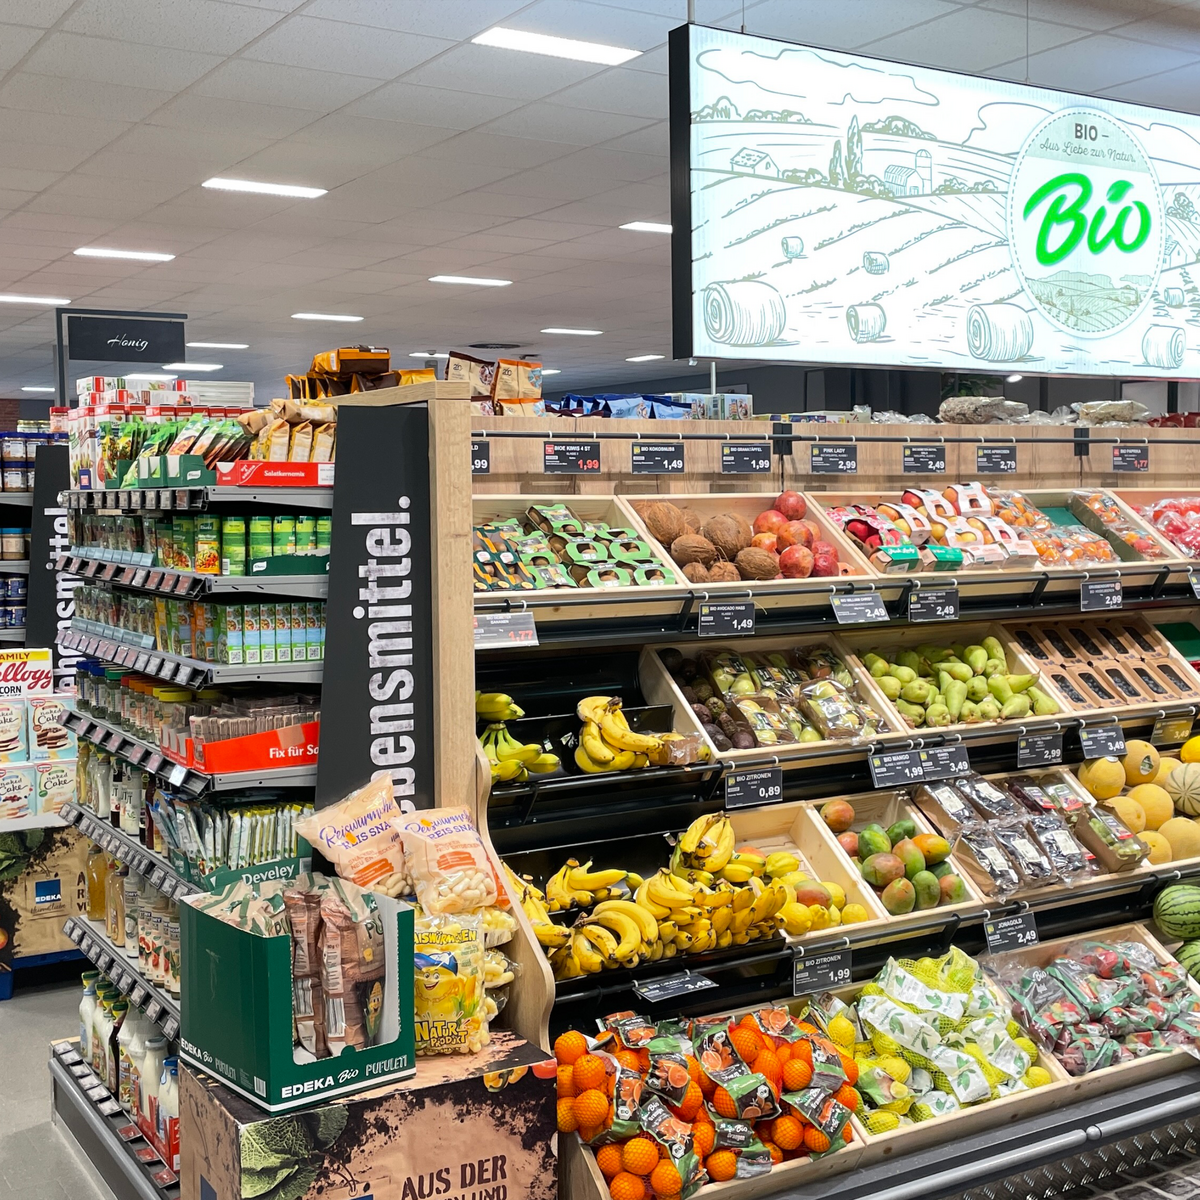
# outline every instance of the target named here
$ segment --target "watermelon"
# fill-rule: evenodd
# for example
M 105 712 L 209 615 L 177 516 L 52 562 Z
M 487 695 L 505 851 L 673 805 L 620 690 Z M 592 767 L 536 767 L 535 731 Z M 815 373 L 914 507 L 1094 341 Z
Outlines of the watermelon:
M 1186 816 L 1195 817 L 1200 815 L 1200 763 L 1186 763 L 1174 769 L 1167 778 L 1166 788 L 1173 801 L 1178 812 Z
M 1172 885 L 1159 893 L 1154 902 L 1153 917 L 1160 930 L 1168 937 L 1186 940 L 1200 938 L 1200 887 L 1188 885 Z
M 1194 978 L 1200 979 L 1200 940 L 1185 943 L 1177 951 L 1175 956 L 1177 960 L 1188 972 Z

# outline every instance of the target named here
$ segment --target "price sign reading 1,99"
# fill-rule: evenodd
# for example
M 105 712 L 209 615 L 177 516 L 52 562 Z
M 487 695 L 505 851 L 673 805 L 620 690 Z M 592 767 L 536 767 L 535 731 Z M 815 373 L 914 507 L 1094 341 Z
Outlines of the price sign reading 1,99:
M 601 466 L 600 445 L 599 441 L 571 442 L 545 441 L 543 445 L 543 474 L 586 474 L 599 473 Z
M 472 475 L 486 475 L 490 473 L 490 440 L 472 440 L 471 449 Z

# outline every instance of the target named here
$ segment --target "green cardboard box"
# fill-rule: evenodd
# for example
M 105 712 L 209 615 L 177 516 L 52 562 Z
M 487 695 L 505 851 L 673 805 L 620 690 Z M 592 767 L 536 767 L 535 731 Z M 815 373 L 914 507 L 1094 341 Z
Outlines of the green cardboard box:
M 415 1073 L 414 1016 L 413 909 L 409 905 L 378 894 L 375 898 L 383 918 L 387 986 L 381 1018 L 381 1044 L 359 1050 L 348 1048 L 339 1056 L 297 1063 L 293 1054 L 292 937 L 263 937 L 239 929 L 182 903 L 180 907 L 181 959 L 181 1024 L 178 1056 L 185 1062 L 213 1076 L 263 1109 L 279 1112 L 371 1088 Z

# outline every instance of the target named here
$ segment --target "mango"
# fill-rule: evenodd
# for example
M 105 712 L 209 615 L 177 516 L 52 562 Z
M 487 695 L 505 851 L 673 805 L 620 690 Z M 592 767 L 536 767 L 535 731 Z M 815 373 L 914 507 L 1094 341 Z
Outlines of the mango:
M 886 833 L 876 829 L 866 828 L 859 832 L 858 839 L 858 850 L 860 857 L 866 859 L 877 854 L 885 854 L 891 852 L 892 844 Z
M 892 853 L 904 863 L 905 875 L 909 880 L 913 880 L 917 874 L 925 871 L 926 867 L 925 859 L 916 844 L 910 838 L 906 838 L 893 845 Z
M 838 835 L 837 840 L 847 854 L 852 858 L 859 857 L 859 835 L 853 831 L 846 831 Z
M 901 840 L 914 837 L 917 831 L 915 821 L 910 818 L 902 818 L 891 825 L 887 830 L 887 835 L 893 847 Z
M 921 910 L 936 907 L 941 899 L 940 881 L 930 872 L 923 869 L 910 878 L 916 895 L 916 909 Z
M 836 834 L 841 833 L 849 829 L 855 819 L 855 812 L 851 804 L 844 800 L 831 800 L 823 804 L 820 810 L 820 814 L 827 827 Z
M 953 874 L 954 869 L 950 861 L 944 861 L 929 865 L 927 869 L 937 878 L 940 880 L 946 876 Z
M 915 836 L 912 840 L 924 858 L 926 865 L 932 865 L 940 863 L 946 859 L 951 852 L 951 845 L 947 840 L 939 835 L 930 833 L 923 833 Z
M 885 888 L 894 882 L 902 880 L 905 870 L 902 860 L 889 852 L 872 854 L 862 862 L 861 872 L 863 879 L 874 887 Z
M 916 903 L 916 893 L 913 883 L 906 879 L 896 879 L 887 885 L 882 892 L 881 901 L 890 915 L 904 915 L 913 911 Z
M 970 898 L 964 882 L 958 875 L 948 874 L 941 877 L 939 884 L 940 898 L 939 903 L 945 905 L 965 902 Z
M 796 902 L 808 908 L 815 906 L 828 907 L 832 902 L 832 897 L 828 889 L 822 883 L 811 880 L 806 880 L 795 886 Z

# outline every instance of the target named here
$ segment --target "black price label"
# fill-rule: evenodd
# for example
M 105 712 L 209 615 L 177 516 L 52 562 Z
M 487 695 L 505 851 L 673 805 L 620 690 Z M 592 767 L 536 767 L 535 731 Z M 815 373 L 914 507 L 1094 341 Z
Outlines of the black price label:
M 472 475 L 486 475 L 490 473 L 490 440 L 473 440 L 471 444 Z
M 856 474 L 858 469 L 856 444 L 816 443 L 810 447 L 810 474 Z
M 683 442 L 658 443 L 635 442 L 631 446 L 631 470 L 633 474 L 682 474 L 685 469 L 685 448 Z
M 946 454 L 944 445 L 924 444 L 916 444 L 903 447 L 902 473 L 925 474 L 944 474 L 946 470 Z
M 1003 474 L 1014 473 L 1017 468 L 1017 453 L 1015 445 L 990 446 L 976 446 L 976 471 L 980 474 Z
M 651 980 L 642 980 L 635 982 L 632 989 L 639 998 L 648 1003 L 658 1003 L 666 1000 L 717 987 L 714 981 L 701 974 L 687 971 Z
M 1122 583 L 1120 579 L 1085 580 L 1081 583 L 1080 600 L 1080 608 L 1082 612 L 1097 611 L 1113 611 L 1121 609 L 1123 602 Z
M 1017 767 L 1020 769 L 1061 764 L 1063 760 L 1063 735 L 1059 733 L 1039 733 L 1019 736 L 1017 743 Z
M 476 613 L 474 619 L 474 645 L 476 649 L 518 646 L 538 646 L 538 635 L 533 613 L 528 611 L 496 613 Z
M 755 622 L 755 606 L 752 601 L 723 603 L 703 603 L 699 606 L 697 629 L 698 636 L 748 636 L 754 634 Z
M 600 442 L 596 441 L 580 442 L 569 442 L 545 441 L 543 445 L 543 474 L 586 474 L 599 473 L 601 468 Z
M 919 752 L 923 767 L 923 778 L 927 780 L 935 780 L 948 778 L 969 773 L 971 769 L 966 746 L 959 744 L 949 746 L 937 747 Z
M 915 588 L 909 595 L 908 614 L 910 622 L 929 622 L 959 620 L 959 596 L 957 588 Z
M 1194 569 L 1189 569 L 1188 574 L 1190 583 L 1194 596 L 1200 600 L 1200 576 L 1197 575 Z
M 1122 729 L 1116 724 L 1093 727 L 1082 727 L 1079 732 L 1082 755 L 1084 759 L 1095 759 L 1105 757 L 1122 757 L 1126 752 L 1126 744 Z
M 1151 745 L 1181 744 L 1190 738 L 1193 725 L 1193 713 L 1158 716 L 1155 721 L 1150 739 Z
M 851 952 L 849 948 L 808 956 L 798 952 L 793 961 L 793 996 L 814 995 L 832 989 L 847 986 L 851 981 Z
M 920 781 L 924 779 L 924 769 L 918 750 L 903 750 L 869 755 L 868 762 L 874 788 L 884 788 L 898 786 Z
M 835 617 L 839 624 L 853 624 L 889 621 L 889 616 L 882 597 L 875 592 L 836 594 L 830 598 Z
M 985 932 L 988 951 L 993 954 L 1037 945 L 1039 940 L 1034 913 L 1027 911 L 1015 915 L 998 918 L 985 922 Z
M 721 449 L 721 473 L 726 474 L 751 474 L 770 473 L 772 460 L 769 443 L 723 443 Z
M 1143 473 L 1149 470 L 1149 445 L 1114 445 L 1112 449 L 1113 471 L 1118 472 L 1126 472 Z
M 142 1007 L 146 1000 L 148 993 L 146 986 L 139 983 L 132 991 L 130 998 L 134 1005 L 138 1007 Z
M 159 1001 L 155 1000 L 150 1002 L 146 1009 L 146 1016 L 152 1021 L 157 1021 L 162 1014 L 163 1010 L 163 1006 Z
M 751 807 L 777 802 L 783 799 L 782 770 L 778 766 L 764 769 L 731 773 L 725 777 L 725 808 Z

